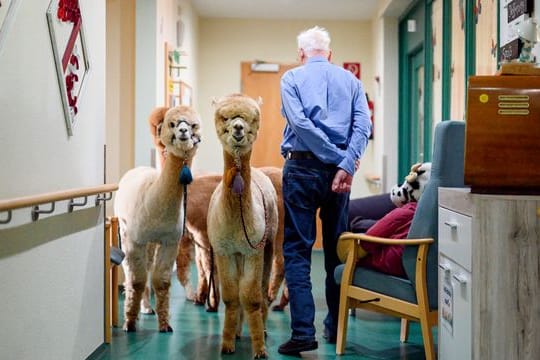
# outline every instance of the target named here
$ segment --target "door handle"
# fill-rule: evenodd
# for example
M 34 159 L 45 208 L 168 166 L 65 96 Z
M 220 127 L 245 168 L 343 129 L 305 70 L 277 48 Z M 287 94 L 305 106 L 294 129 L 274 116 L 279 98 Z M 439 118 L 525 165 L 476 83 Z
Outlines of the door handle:
M 439 269 L 440 267 L 443 271 L 448 272 L 450 271 L 450 267 L 448 265 L 444 264 L 439 264 L 438 267 L 439 265 Z
M 452 276 L 460 285 L 464 285 L 467 284 L 467 279 L 464 277 L 459 275 L 453 274 Z
M 445 221 L 444 224 L 449 227 L 453 230 L 457 229 L 458 225 L 458 223 L 451 221 Z

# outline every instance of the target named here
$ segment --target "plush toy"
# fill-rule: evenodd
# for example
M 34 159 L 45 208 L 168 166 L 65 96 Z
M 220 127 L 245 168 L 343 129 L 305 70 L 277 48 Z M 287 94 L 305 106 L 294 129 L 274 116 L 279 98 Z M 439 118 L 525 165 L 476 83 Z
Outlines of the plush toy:
M 426 184 L 429 180 L 431 171 L 431 163 L 417 163 L 412 166 L 409 174 L 405 178 L 404 183 L 400 186 L 396 185 L 391 189 L 390 196 L 393 203 L 398 207 L 400 207 L 411 201 L 418 201 L 424 190 Z

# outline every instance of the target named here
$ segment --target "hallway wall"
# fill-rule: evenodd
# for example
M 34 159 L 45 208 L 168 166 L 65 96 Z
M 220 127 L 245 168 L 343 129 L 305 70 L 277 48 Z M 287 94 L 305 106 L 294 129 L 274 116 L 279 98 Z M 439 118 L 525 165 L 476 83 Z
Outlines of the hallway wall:
M 104 178 L 105 108 L 105 0 L 80 0 L 80 4 L 90 64 L 90 70 L 84 83 L 72 136 L 68 136 L 61 100 L 46 15 L 50 0 L 19 1 L 0 53 L 0 199 L 4 200 L 18 197 L 102 184 Z M 103 266 L 103 206 L 94 207 L 92 196 L 86 209 L 67 214 L 67 202 L 58 202 L 54 214 L 41 216 L 39 221 L 31 222 L 29 208 L 14 211 L 12 223 L 0 226 L 0 357 L 8 359 L 84 359 L 103 342 L 104 281 Z

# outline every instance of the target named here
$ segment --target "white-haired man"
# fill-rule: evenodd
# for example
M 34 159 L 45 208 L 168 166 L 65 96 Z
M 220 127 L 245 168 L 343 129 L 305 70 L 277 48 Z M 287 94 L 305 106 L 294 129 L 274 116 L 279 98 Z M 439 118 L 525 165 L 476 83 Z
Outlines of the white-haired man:
M 315 310 L 310 278 L 312 249 L 316 235 L 316 213 L 319 208 L 322 223 L 324 258 L 326 275 L 325 286 L 328 313 L 324 321 L 324 337 L 331 343 L 335 344 L 339 303 L 339 286 L 335 283 L 333 275 L 335 268 L 340 262 L 336 252 L 337 239 L 342 232 L 346 231 L 349 197 L 353 176 L 357 166 L 357 162 L 365 151 L 371 131 L 370 115 L 364 91 L 360 82 L 352 73 L 331 63 L 330 36 L 325 29 L 317 26 L 300 33 L 297 38 L 299 59 L 303 65 L 286 72 L 281 80 L 282 113 L 287 121 L 280 150 L 286 160 L 283 173 L 283 193 L 285 212 L 284 248 L 286 282 L 289 290 L 292 335 L 290 340 L 279 347 L 279 354 L 296 355 L 301 352 L 317 349 L 314 324 Z

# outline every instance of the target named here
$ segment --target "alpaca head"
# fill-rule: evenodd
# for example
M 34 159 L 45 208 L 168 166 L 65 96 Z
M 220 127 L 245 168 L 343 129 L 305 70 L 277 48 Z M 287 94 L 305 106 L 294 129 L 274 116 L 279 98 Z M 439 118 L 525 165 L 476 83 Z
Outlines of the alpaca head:
M 163 122 L 159 124 L 157 129 L 161 142 L 165 147 L 167 153 L 171 154 L 184 159 L 189 159 L 193 157 L 201 140 L 201 133 L 200 120 L 198 114 L 191 108 L 187 106 L 178 106 L 169 109 L 165 114 Z
M 250 152 L 253 144 L 256 139 L 260 123 L 260 108 L 261 100 L 257 101 L 241 94 L 232 94 L 213 101 L 215 109 L 215 126 L 218 137 L 225 151 L 232 155 L 243 155 Z

